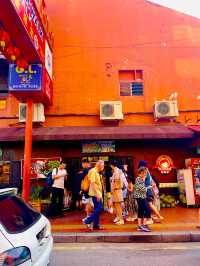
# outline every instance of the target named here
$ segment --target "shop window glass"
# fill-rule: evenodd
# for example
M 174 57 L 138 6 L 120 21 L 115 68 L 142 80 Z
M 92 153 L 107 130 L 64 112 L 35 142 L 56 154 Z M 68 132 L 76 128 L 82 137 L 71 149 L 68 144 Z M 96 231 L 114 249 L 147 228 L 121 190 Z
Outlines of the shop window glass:
M 120 91 L 120 96 L 143 96 L 144 92 L 143 70 L 120 70 L 119 73 Z
M 4 58 L 1 58 L 0 56 L 0 95 L 4 94 L 4 95 L 8 93 L 8 77 L 9 69 L 9 65 L 8 61 Z

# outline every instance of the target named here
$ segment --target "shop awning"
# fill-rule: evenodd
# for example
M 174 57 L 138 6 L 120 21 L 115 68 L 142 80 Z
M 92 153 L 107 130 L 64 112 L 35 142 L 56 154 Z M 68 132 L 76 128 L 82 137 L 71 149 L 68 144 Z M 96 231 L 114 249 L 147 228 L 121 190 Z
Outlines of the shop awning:
M 200 147 L 200 125 L 192 125 L 187 127 L 192 130 L 195 134 L 195 137 L 191 144 L 191 147 Z
M 197 133 L 200 133 L 200 125 L 192 125 L 187 127 Z
M 86 126 L 78 127 L 72 126 L 74 127 L 41 127 L 33 128 L 33 141 L 52 141 L 59 140 L 57 141 L 66 140 L 100 140 L 135 139 L 186 139 L 193 138 L 194 135 L 193 131 L 182 125 L 170 126 L 143 125 L 142 125 L 136 125 L 132 126 L 110 127 L 105 126 L 99 127 Z M 24 141 L 24 128 L 0 128 L 0 141 Z

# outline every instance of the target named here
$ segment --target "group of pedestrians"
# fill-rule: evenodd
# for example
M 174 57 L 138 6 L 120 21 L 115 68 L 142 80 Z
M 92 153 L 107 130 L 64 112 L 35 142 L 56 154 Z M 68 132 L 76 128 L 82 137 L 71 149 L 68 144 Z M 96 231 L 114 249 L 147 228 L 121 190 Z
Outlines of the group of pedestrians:
M 148 225 L 153 223 L 153 219 L 158 219 L 162 220 L 164 218 L 160 215 L 159 198 L 159 182 L 150 174 L 146 161 L 139 161 L 137 175 L 137 177 L 134 184 L 133 180 L 129 174 L 127 165 L 122 166 L 115 160 L 110 161 L 109 166 L 110 168 L 105 169 L 104 161 L 100 160 L 92 167 L 87 160 L 82 160 L 82 168 L 78 173 L 76 177 L 76 188 L 72 198 L 72 208 L 85 209 L 86 217 L 81 221 L 90 229 L 103 229 L 100 223 L 99 217 L 101 212 L 106 208 L 108 212 L 116 214 L 115 215 L 113 223 L 117 225 L 123 225 L 126 221 L 131 222 L 138 220 L 138 225 L 137 230 L 147 232 L 151 231 Z M 52 187 L 52 200 L 51 207 L 56 215 L 63 215 L 64 184 L 67 174 L 64 164 L 61 162 L 58 168 L 55 168 L 52 173 L 53 184 Z
M 138 224 L 137 230 L 139 231 L 150 232 L 149 224 L 153 224 L 153 218 L 162 220 L 164 218 L 160 215 L 159 208 L 159 187 L 156 179 L 154 180 L 148 169 L 145 161 L 139 161 L 137 176 L 135 184 L 127 174 L 127 167 L 120 167 L 117 161 L 114 160 L 109 163 L 112 170 L 112 174 L 110 177 L 110 191 L 105 191 L 105 188 L 103 179 L 104 161 L 98 161 L 95 166 L 95 167 L 88 171 L 89 188 L 88 197 L 91 198 L 91 202 L 90 215 L 88 212 L 86 218 L 83 219 L 83 223 L 90 229 L 100 229 L 104 228 L 100 225 L 99 216 L 103 208 L 104 195 L 106 195 L 107 205 L 108 211 L 112 213 L 114 208 L 115 217 L 113 221 L 116 225 L 123 225 L 127 221 L 135 221 L 137 218 Z

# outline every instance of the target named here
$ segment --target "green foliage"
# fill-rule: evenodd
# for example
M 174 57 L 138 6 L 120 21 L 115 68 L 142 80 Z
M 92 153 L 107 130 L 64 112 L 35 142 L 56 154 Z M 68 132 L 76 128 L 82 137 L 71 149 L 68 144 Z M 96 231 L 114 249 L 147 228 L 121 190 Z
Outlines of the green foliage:
M 33 187 L 32 186 L 30 198 L 32 200 L 39 200 L 40 198 L 40 194 L 43 188 L 43 187 L 38 185 Z
M 57 161 L 48 161 L 45 165 L 44 169 L 43 169 L 42 173 L 47 176 L 48 174 L 52 172 L 53 169 L 59 167 L 60 163 L 60 162 L 56 160 Z
M 161 208 L 174 208 L 176 205 L 176 201 L 175 196 L 162 194 L 160 197 Z

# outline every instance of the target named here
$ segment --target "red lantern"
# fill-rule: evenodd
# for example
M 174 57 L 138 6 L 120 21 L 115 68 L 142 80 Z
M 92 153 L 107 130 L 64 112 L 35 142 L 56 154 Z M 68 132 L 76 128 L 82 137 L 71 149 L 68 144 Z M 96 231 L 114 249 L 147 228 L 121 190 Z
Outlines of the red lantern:
M 6 54 L 7 53 L 10 60 L 14 61 L 18 58 L 20 54 L 20 50 L 18 48 L 13 46 L 9 46 L 6 50 Z
M 6 31 L 2 30 L 0 30 L 0 46 L 3 50 L 5 48 L 6 44 L 8 44 L 10 40 L 10 36 Z
M 19 58 L 16 63 L 19 68 L 26 69 L 28 67 L 28 63 L 25 59 L 21 58 Z

